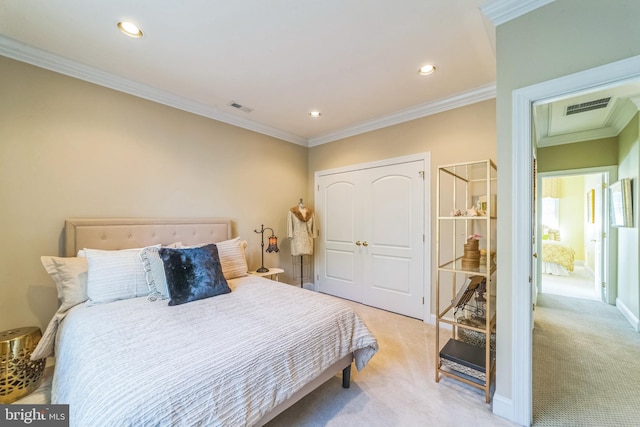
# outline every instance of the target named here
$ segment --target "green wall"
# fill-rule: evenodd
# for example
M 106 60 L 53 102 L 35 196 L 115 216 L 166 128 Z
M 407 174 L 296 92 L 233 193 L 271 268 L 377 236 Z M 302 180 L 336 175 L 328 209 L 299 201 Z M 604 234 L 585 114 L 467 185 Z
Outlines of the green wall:
M 522 165 L 512 165 L 513 150 L 512 107 L 513 91 L 634 56 L 640 55 L 640 26 L 637 21 L 640 14 L 640 1 L 634 0 L 556 0 L 538 9 L 498 26 L 496 30 L 497 90 L 498 181 L 498 192 L 501 206 L 511 206 L 514 183 L 514 177 L 526 172 L 521 170 Z M 499 256 L 497 308 L 498 327 L 496 389 L 493 408 L 496 413 L 523 424 L 528 424 L 531 420 L 518 418 L 525 403 L 513 400 L 515 387 L 523 380 L 517 375 L 521 368 L 513 365 L 514 350 L 512 340 L 515 331 L 528 325 L 513 325 L 513 288 L 518 287 L 530 287 L 529 283 L 511 283 L 513 265 L 509 256 Z M 498 253 L 509 254 L 514 252 L 512 243 L 513 215 L 511 210 L 502 209 L 498 222 L 498 230 L 505 230 L 498 235 Z
M 537 168 L 538 172 L 548 172 L 564 170 L 596 167 L 618 165 L 618 138 L 616 137 L 615 137 L 547 147 L 537 149 Z

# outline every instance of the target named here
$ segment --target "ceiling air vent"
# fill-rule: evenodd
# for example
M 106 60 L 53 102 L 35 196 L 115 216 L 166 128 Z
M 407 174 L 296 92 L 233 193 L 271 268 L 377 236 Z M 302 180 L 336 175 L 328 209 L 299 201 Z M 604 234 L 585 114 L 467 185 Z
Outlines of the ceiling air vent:
M 607 107 L 611 97 L 606 97 L 608 98 L 603 98 L 596 100 L 573 105 L 567 106 L 566 111 L 566 116 L 570 115 Z
M 233 101 L 228 104 L 228 105 L 235 108 L 240 110 L 246 113 L 249 113 L 253 111 L 253 109 L 242 105 L 234 101 Z

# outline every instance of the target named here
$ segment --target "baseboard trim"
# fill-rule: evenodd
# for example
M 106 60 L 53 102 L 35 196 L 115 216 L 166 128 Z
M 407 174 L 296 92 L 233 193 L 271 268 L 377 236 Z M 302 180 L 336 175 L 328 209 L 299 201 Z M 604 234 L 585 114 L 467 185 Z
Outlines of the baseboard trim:
M 640 320 L 628 308 L 618 297 L 616 300 L 616 306 L 618 309 L 632 326 L 636 332 L 640 332 Z
M 511 399 L 508 399 L 501 395 L 494 393 L 492 401 L 493 413 L 498 416 L 502 417 L 513 422 L 515 418 L 513 402 Z

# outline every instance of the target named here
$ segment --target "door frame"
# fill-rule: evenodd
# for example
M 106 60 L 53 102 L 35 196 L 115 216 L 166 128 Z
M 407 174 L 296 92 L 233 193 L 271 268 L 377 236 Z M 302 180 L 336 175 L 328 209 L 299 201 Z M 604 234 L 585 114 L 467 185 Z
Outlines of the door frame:
M 601 207 L 603 211 L 601 213 L 603 224 L 603 231 L 606 235 L 604 252 L 606 259 L 607 267 L 605 280 L 607 284 L 607 298 L 606 303 L 614 305 L 617 297 L 617 262 L 612 262 L 612 260 L 617 260 L 617 233 L 609 227 L 608 192 L 603 190 Z M 537 217 L 536 238 L 536 250 L 538 254 L 542 254 L 542 229 L 541 218 L 542 214 L 541 210 L 542 198 L 542 179 L 551 177 L 601 174 L 605 176 L 609 184 L 617 180 L 617 166 L 604 166 L 598 167 L 562 170 L 545 172 L 538 172 L 536 186 L 537 190 L 536 201 L 537 205 L 536 210 Z M 539 291 L 542 280 L 541 269 L 542 256 L 539 256 L 535 267 L 537 271 L 535 285 Z
M 513 169 L 513 176 L 502 175 L 498 180 L 511 180 L 512 183 L 504 186 L 511 189 L 512 205 L 512 216 L 510 224 L 506 222 L 506 232 L 511 234 L 512 252 L 508 254 L 511 270 L 508 275 L 513 287 L 510 307 L 502 308 L 509 313 L 502 317 L 512 319 L 511 337 L 506 337 L 506 346 L 511 348 L 508 354 L 512 361 L 506 364 L 510 371 L 503 373 L 511 379 L 511 396 L 494 396 L 494 412 L 522 425 L 530 425 L 532 420 L 532 332 L 530 327 L 532 318 L 532 294 L 529 282 L 532 252 L 531 238 L 532 202 L 530 195 L 532 162 L 533 132 L 532 110 L 535 102 L 543 101 L 547 102 L 557 98 L 563 98 L 572 94 L 619 84 L 640 78 L 640 55 L 633 57 L 512 91 L 512 143 L 511 164 L 519 166 Z M 497 375 L 501 374 L 499 363 Z
M 355 171 L 418 161 L 424 161 L 424 187 L 425 193 L 423 198 L 424 202 L 424 212 L 423 231 L 424 235 L 423 262 L 423 289 L 422 289 L 424 301 L 422 315 L 423 322 L 429 323 L 433 323 L 431 311 L 431 287 L 428 285 L 432 282 L 431 273 L 431 209 L 430 211 L 432 194 L 431 183 L 431 175 L 430 152 L 425 152 L 416 154 L 351 165 L 318 171 L 314 172 L 314 200 L 317 200 L 319 188 L 319 178 L 326 175 Z M 318 257 L 314 257 L 314 288 L 318 290 L 318 282 L 319 262 Z

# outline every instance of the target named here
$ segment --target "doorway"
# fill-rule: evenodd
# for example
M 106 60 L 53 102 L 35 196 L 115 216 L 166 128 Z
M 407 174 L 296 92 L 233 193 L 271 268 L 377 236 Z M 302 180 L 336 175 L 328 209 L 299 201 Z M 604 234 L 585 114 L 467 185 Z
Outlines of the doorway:
M 615 167 L 545 172 L 538 174 L 538 191 L 536 212 L 538 212 L 536 236 L 538 258 L 536 292 L 606 302 L 610 293 L 608 288 L 609 254 L 607 239 L 609 234 L 606 189 L 610 181 L 609 176 L 615 173 Z
M 513 135 L 512 142 L 511 164 L 519 166 L 512 174 L 508 188 L 514 208 L 508 231 L 513 249 L 509 257 L 511 270 L 507 272 L 509 282 L 520 285 L 513 287 L 510 307 L 506 307 L 505 314 L 513 323 L 507 345 L 509 361 L 503 372 L 498 365 L 497 377 L 502 373 L 510 380 L 510 397 L 496 396 L 493 411 L 523 425 L 530 425 L 532 420 L 532 380 L 531 376 L 532 364 L 532 294 L 529 280 L 532 251 L 531 242 L 532 206 L 530 197 L 532 185 L 531 179 L 533 143 L 532 138 L 533 121 L 532 116 L 533 104 L 537 101 L 584 91 L 598 87 L 617 85 L 628 81 L 640 79 L 640 55 L 575 74 L 562 77 L 514 91 L 512 99 Z M 513 315 L 506 314 L 509 310 Z

